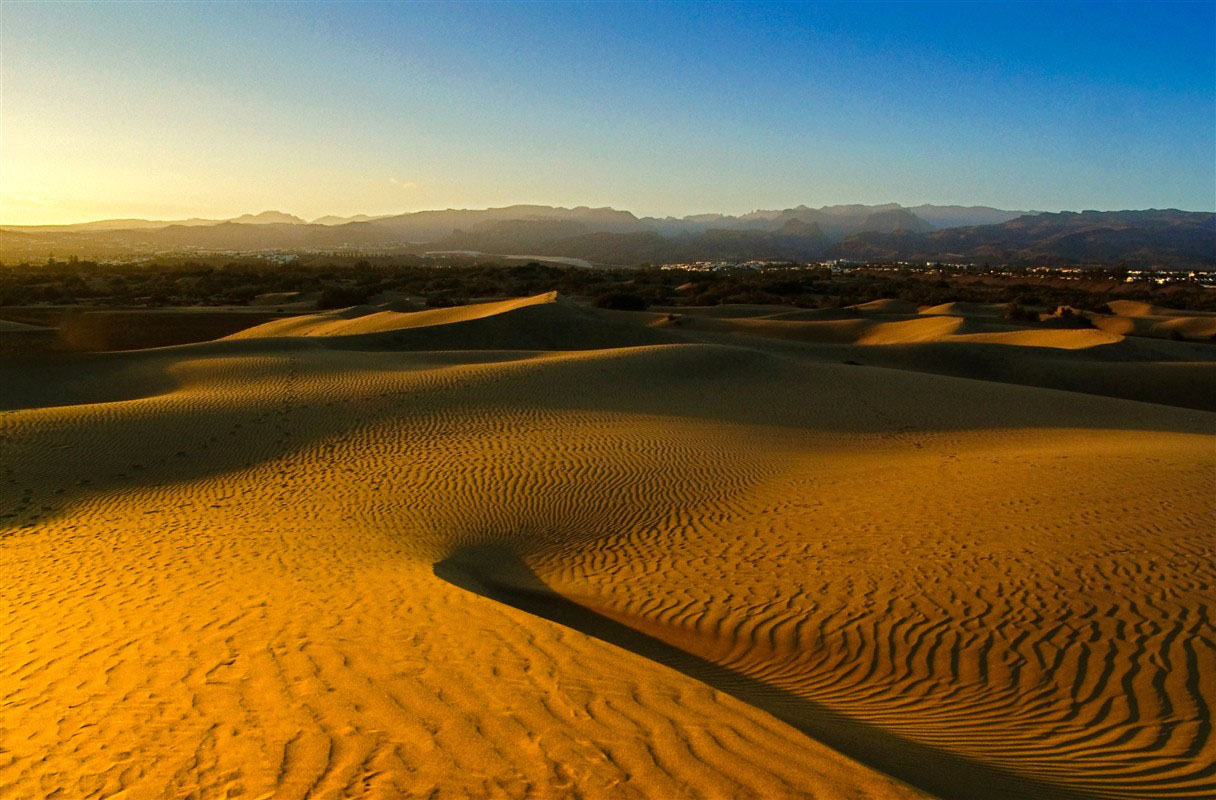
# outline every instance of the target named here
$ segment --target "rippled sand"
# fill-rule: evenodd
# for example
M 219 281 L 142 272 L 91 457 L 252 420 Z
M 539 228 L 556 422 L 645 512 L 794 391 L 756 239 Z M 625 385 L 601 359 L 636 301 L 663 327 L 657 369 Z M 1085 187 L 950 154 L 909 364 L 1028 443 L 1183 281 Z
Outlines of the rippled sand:
M 268 325 L 220 342 L 0 369 L 0 748 L 0 797 L 548 798 L 1199 797 L 1216 795 L 1216 751 L 1210 723 L 1216 673 L 1212 602 L 1216 555 L 1216 416 L 1210 410 L 1214 368 L 1206 345 L 1157 341 L 1148 346 L 1102 331 L 1004 336 L 960 315 L 834 320 L 662 316 L 591 311 L 551 297 L 409 315 L 373 307 Z

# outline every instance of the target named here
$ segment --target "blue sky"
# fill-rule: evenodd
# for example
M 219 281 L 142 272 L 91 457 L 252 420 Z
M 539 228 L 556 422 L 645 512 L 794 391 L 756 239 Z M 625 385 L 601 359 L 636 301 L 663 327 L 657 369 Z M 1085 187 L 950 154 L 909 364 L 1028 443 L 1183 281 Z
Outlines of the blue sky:
M 1216 207 L 1216 7 L 1214 3 L 955 4 L 329 3 L 1 3 L 0 222 L 61 222 L 110 217 L 228 216 L 272 207 L 305 216 L 534 203 L 608 205 L 659 215 L 850 202 L 957 203 L 1040 210 L 1169 207 L 1210 210 Z

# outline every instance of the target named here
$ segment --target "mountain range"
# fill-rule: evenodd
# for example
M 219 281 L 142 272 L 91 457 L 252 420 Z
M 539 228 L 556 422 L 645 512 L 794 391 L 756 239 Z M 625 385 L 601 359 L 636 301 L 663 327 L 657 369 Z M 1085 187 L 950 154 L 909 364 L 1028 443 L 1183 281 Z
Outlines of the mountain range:
M 523 205 L 477 210 L 448 209 L 383 216 L 323 217 L 310 221 L 275 210 L 223 220 L 194 219 L 171 221 L 127 219 L 58 226 L 6 226 L 0 229 L 0 260 L 47 258 L 48 254 L 101 258 L 172 252 L 252 252 L 269 250 L 371 252 L 467 251 L 575 258 L 613 265 L 709 260 L 809 260 L 827 258 L 859 260 L 949 260 L 1031 265 L 1040 263 L 1145 266 L 1216 266 L 1216 213 L 1169 210 L 1041 213 L 978 207 L 924 205 L 909 207 L 893 204 L 759 210 L 742 215 L 704 214 L 681 217 L 638 217 L 627 211 L 605 208 Z
M 930 232 L 905 230 L 891 231 L 869 231 L 851 236 L 837 244 L 834 251 L 837 256 L 859 260 L 964 260 L 1026 265 L 1049 262 L 1144 265 L 1161 264 L 1194 265 L 1216 265 L 1216 213 L 1168 210 L 1104 212 L 1095 211 L 1051 213 L 1026 216 L 997 225 L 955 227 Z
M 565 208 L 535 205 L 513 205 L 508 207 L 473 210 L 450 209 L 375 216 L 362 214 L 345 217 L 328 215 L 309 221 L 297 216 L 273 210 L 226 219 L 191 218 L 179 220 L 115 219 L 64 225 L 21 226 L 0 225 L 4 230 L 30 232 L 63 232 L 161 229 L 174 226 L 199 227 L 225 224 L 282 224 L 339 226 L 354 222 L 373 222 L 420 241 L 435 240 L 460 229 L 508 220 L 568 220 L 581 222 L 596 232 L 633 232 L 652 230 L 668 235 L 715 229 L 772 229 L 790 219 L 823 220 L 825 230 L 850 231 L 860 226 L 868 230 L 867 219 L 874 217 L 880 228 L 893 227 L 882 223 L 881 215 L 889 214 L 891 223 L 900 222 L 911 229 L 932 229 L 1006 221 L 1031 212 L 1010 211 L 978 206 L 974 207 L 925 205 L 908 208 L 892 203 L 874 206 L 840 205 L 811 209 L 804 205 L 784 210 L 759 210 L 739 216 L 705 214 L 674 218 L 637 217 L 630 212 L 607 208 Z

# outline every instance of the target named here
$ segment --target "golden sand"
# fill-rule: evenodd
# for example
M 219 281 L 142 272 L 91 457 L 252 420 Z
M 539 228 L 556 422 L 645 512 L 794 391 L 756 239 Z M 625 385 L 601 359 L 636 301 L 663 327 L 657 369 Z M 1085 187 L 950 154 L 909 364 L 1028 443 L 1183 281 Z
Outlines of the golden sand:
M 88 357 L 0 371 L 0 786 L 2 798 L 407 798 L 1202 797 L 1216 794 L 1211 698 L 1216 697 L 1216 649 L 1211 616 L 1216 563 L 1216 416 L 1210 409 L 1214 370 L 1205 345 L 1160 341 L 1145 346 L 1106 331 L 984 330 L 958 313 L 819 321 L 597 312 L 549 296 L 414 314 L 370 307 L 269 323 L 220 342 Z

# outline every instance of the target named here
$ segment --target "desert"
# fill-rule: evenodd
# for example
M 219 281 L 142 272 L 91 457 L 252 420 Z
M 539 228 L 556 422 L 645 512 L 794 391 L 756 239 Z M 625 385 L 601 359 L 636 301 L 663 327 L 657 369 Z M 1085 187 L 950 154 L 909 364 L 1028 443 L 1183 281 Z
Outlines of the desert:
M 1216 800 L 1216 0 L 961 2 L 914 0 L 436 0 L 59 2 L 0 0 L 0 800 Z
M 990 332 L 975 310 L 872 304 L 845 321 L 788 319 L 770 307 L 707 315 L 600 310 L 553 293 L 417 312 L 367 306 L 273 320 L 216 340 L 3 368 L 3 623 L 0 628 L 4 723 L 0 784 L 6 797 L 44 797 L 1201 797 L 1215 792 L 1210 700 L 1216 690 L 1211 607 L 1215 508 L 1211 345 L 1123 336 L 1095 328 Z M 987 381 L 918 368 L 917 348 L 956 350 L 959 362 L 982 363 L 996 350 L 1006 370 Z M 1177 373 L 1173 402 L 1139 400 L 1166 372 Z M 1078 391 L 1075 382 L 1117 365 L 1116 379 Z

